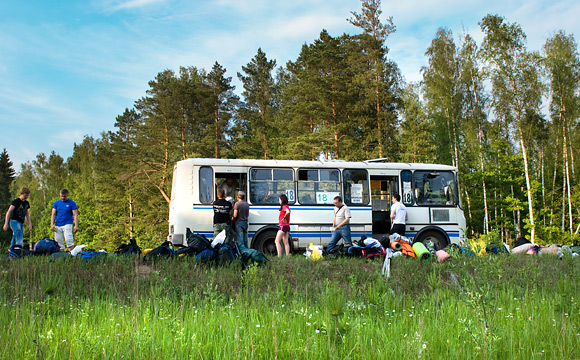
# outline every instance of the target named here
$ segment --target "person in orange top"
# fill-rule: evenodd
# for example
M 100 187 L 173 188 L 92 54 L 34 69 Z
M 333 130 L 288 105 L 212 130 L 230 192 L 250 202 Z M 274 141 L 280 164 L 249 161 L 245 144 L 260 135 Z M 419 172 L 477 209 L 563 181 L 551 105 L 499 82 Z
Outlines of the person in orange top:
M 282 241 L 284 242 L 284 246 L 286 255 L 290 255 L 289 237 L 290 225 L 290 215 L 291 211 L 288 205 L 288 198 L 284 193 L 279 196 L 280 209 L 279 218 L 279 229 L 276 236 L 275 243 L 278 257 L 282 256 Z

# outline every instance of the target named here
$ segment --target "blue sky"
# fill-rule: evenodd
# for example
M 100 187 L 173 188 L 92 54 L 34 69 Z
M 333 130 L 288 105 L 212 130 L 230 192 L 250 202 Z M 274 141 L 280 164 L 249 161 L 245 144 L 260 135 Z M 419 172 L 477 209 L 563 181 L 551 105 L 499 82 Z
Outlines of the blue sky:
M 21 163 L 34 159 L 38 153 L 55 151 L 65 157 L 71 156 L 74 143 L 82 141 L 84 135 L 100 136 L 101 132 L 113 129 L 115 118 L 146 93 L 148 83 L 159 71 L 187 66 L 209 69 L 216 60 L 227 69 L 239 94 L 242 90 L 235 74 L 255 55 L 259 46 L 280 66 L 297 57 L 302 44 L 312 42 L 324 28 L 335 37 L 345 32 L 353 35 L 359 31 L 346 21 L 352 11 L 360 11 L 360 0 L 309 1 L 241 0 L 190 1 L 154 0 L 123 0 L 51 1 L 35 0 L 15 1 L 4 0 L 0 4 L 0 149 L 5 147 L 18 168 Z M 477 1 L 461 0 L 441 1 L 423 0 L 392 1 L 382 0 L 383 17 L 392 16 L 397 30 L 387 41 L 391 58 L 397 62 L 407 82 L 420 80 L 420 67 L 426 64 L 424 54 L 438 27 L 448 27 L 459 38 L 464 29 L 479 41 L 482 37 L 477 23 L 488 13 L 495 13 L 505 16 L 509 22 L 518 22 L 528 37 L 528 48 L 539 51 L 547 38 L 560 28 L 577 36 L 580 32 L 580 2 L 568 0 L 542 1 Z

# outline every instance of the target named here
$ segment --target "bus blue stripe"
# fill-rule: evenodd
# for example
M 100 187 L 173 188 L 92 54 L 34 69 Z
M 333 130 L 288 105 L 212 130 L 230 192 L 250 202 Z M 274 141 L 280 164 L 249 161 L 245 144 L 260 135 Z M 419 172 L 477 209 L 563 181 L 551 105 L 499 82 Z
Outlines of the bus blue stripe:
M 333 211 L 335 207 L 291 207 L 291 211 Z M 279 211 L 279 206 L 273 207 L 261 207 L 251 206 L 250 209 L 253 210 L 272 210 Z M 193 206 L 193 210 L 213 210 L 213 206 Z M 372 208 L 348 208 L 352 211 L 372 211 Z

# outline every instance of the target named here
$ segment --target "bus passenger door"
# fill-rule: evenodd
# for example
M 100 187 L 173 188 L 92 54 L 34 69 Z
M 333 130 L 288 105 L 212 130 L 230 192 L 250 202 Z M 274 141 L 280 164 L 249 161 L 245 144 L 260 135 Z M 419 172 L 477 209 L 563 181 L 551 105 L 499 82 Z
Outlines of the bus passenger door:
M 372 221 L 372 229 L 373 237 L 380 239 L 381 236 L 389 233 L 391 228 L 390 211 L 392 196 L 398 192 L 398 176 L 371 176 L 370 178 L 371 182 Z

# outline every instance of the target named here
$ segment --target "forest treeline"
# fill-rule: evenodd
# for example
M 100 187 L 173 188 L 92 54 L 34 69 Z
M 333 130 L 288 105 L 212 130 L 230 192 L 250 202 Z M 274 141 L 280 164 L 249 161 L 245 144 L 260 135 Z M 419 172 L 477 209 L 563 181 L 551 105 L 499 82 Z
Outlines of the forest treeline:
M 132 236 L 147 244 L 156 244 L 166 237 L 173 166 L 176 161 L 193 157 L 285 159 L 314 159 L 322 156 L 347 160 L 382 158 L 396 162 L 419 162 L 449 164 L 459 167 L 459 191 L 470 234 L 486 234 L 499 240 L 512 240 L 520 233 L 539 242 L 570 242 L 580 227 L 578 182 L 574 179 L 579 160 L 580 136 L 578 132 L 580 72 L 578 46 L 573 35 L 557 30 L 540 49 L 528 49 L 523 28 L 498 15 L 487 15 L 479 24 L 484 36 L 479 44 L 468 33 L 454 34 L 447 28 L 439 28 L 425 54 L 429 64 L 421 69 L 422 82 L 406 83 L 397 64 L 389 58 L 388 37 L 397 30 L 391 17 L 382 16 L 379 0 L 362 0 L 361 12 L 352 12 L 348 20 L 357 30 L 357 34 L 333 36 L 323 29 L 316 40 L 304 44 L 296 59 L 280 66 L 261 49 L 236 74 L 243 87 L 239 98 L 225 69 L 217 61 L 209 71 L 193 66 L 161 71 L 149 84 L 148 92 L 115 119 L 115 129 L 96 138 L 88 136 L 74 147 L 73 155 L 66 160 L 56 153 L 38 154 L 35 160 L 23 164 L 10 183 L 11 194 L 2 193 L 3 210 L 23 185 L 31 188 L 31 209 L 35 240 L 50 234 L 50 208 L 61 187 L 68 188 L 79 206 L 80 228 L 76 242 L 110 249 Z M 10 160 L 5 150 L 0 161 L 0 172 L 6 173 Z

